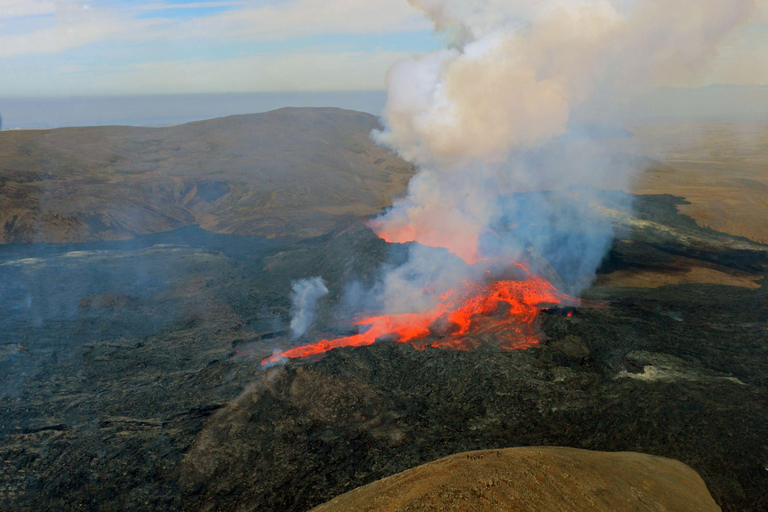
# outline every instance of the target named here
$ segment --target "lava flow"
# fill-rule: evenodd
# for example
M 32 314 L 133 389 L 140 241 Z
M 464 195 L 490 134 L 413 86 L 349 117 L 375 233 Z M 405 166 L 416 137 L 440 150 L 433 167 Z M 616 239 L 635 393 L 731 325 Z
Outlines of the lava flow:
M 463 290 L 454 290 L 444 295 L 436 306 L 424 312 L 371 316 L 359 319 L 353 324 L 361 327 L 370 326 L 365 332 L 335 339 L 326 339 L 312 344 L 294 348 L 264 359 L 262 364 L 274 363 L 284 358 L 300 358 L 324 353 L 335 348 L 372 345 L 377 339 L 386 338 L 402 343 L 410 343 L 416 348 L 434 347 L 439 348 L 468 349 L 477 344 L 465 337 L 471 330 L 474 335 L 490 329 L 496 339 L 503 333 L 504 337 L 498 345 L 507 349 L 520 349 L 535 346 L 538 342 L 533 324 L 542 306 L 567 303 L 575 304 L 579 301 L 559 291 L 548 281 L 541 277 L 529 275 L 524 280 L 502 280 L 465 284 Z M 431 335 L 437 336 L 435 341 L 418 343 Z

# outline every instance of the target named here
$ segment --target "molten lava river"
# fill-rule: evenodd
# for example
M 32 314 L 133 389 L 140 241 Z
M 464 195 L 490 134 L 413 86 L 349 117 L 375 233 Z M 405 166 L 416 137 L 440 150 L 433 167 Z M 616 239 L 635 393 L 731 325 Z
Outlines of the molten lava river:
M 503 348 L 511 350 L 528 348 L 539 344 L 534 321 L 542 308 L 566 303 L 574 304 L 580 301 L 559 291 L 548 281 L 542 277 L 530 274 L 524 269 L 525 276 L 518 280 L 489 280 L 479 283 L 468 283 L 443 295 L 436 306 L 423 312 L 414 313 L 367 316 L 358 319 L 354 324 L 365 330 L 361 333 L 334 339 L 325 339 L 312 344 L 298 347 L 276 354 L 263 360 L 262 364 L 274 363 L 284 358 L 301 358 L 324 353 L 335 348 L 372 345 L 378 339 L 388 339 L 411 344 L 418 349 L 429 347 L 469 350 L 483 341 L 491 341 Z

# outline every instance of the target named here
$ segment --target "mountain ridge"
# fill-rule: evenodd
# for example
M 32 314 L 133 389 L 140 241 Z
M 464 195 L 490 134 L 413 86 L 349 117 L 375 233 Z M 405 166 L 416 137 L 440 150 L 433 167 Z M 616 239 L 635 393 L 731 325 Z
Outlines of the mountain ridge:
M 375 214 L 405 189 L 414 169 L 390 151 L 374 144 L 369 133 L 380 126 L 376 117 L 363 113 L 333 108 L 285 108 L 265 113 L 238 115 L 170 127 L 150 128 L 114 126 L 0 132 L 0 243 L 73 242 L 126 239 L 195 224 L 212 232 L 269 238 L 305 238 L 322 235 L 358 219 Z

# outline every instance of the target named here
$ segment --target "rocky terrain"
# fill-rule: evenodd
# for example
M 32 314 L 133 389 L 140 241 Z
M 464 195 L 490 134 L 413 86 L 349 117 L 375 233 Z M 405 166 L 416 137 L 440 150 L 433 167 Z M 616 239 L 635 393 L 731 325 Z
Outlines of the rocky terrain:
M 0 496 L 2 507 L 19 510 L 130 509 L 306 510 L 358 486 L 461 451 L 522 446 L 556 445 L 606 451 L 632 451 L 678 459 L 700 473 L 716 501 L 726 510 L 763 510 L 768 486 L 768 397 L 765 384 L 768 301 L 763 287 L 692 283 L 640 288 L 599 284 L 617 274 L 684 275 L 681 255 L 719 273 L 760 284 L 768 261 L 765 246 L 703 229 L 675 212 L 675 199 L 659 195 L 638 201 L 638 218 L 621 234 L 587 297 L 609 302 L 607 307 L 578 309 L 572 318 L 554 313 L 541 316 L 541 347 L 511 352 L 486 345 L 467 353 L 382 342 L 369 347 L 332 351 L 319 361 L 293 361 L 263 371 L 259 362 L 276 347 L 288 347 L 289 282 L 302 275 L 324 275 L 331 291 L 309 336 L 340 328 L 334 314 L 344 283 L 356 275 L 372 275 L 379 264 L 399 252 L 360 226 L 301 242 L 276 242 L 209 234 L 196 228 L 124 242 L 44 246 L 6 246 L 0 268 L 6 307 L 2 313 L 2 425 Z
M 302 341 L 351 330 L 344 321 L 344 287 L 353 280 L 372 280 L 381 264 L 403 258 L 405 246 L 385 243 L 358 221 L 391 199 L 332 215 L 332 223 L 321 215 L 310 236 L 272 229 L 232 235 L 239 211 L 217 202 L 203 215 L 173 195 L 146 210 L 160 218 L 179 204 L 190 220 L 125 231 L 95 230 L 79 212 L 91 207 L 111 217 L 124 194 L 150 189 L 165 178 L 147 179 L 147 189 L 126 178 L 110 197 L 106 183 L 88 185 L 86 177 L 74 190 L 91 190 L 93 198 L 72 205 L 72 215 L 59 226 L 21 192 L 22 180 L 6 180 L 0 189 L 3 216 L 12 201 L 27 202 L 26 225 L 6 240 L 47 240 L 45 232 L 60 242 L 72 235 L 78 242 L 0 245 L 0 510 L 308 510 L 355 488 L 462 451 L 499 450 L 516 446 L 559 446 L 601 451 L 630 451 L 678 460 L 699 473 L 718 505 L 727 511 L 768 509 L 768 245 L 728 233 L 711 230 L 678 211 L 687 200 L 672 195 L 635 196 L 632 212 L 615 207 L 617 192 L 606 193 L 601 209 L 616 227 L 616 239 L 585 297 L 601 307 L 577 307 L 571 317 L 556 309 L 539 315 L 540 346 L 519 352 L 497 349 L 487 332 L 478 334 L 476 351 L 418 350 L 386 340 L 368 347 L 335 350 L 316 360 L 294 360 L 265 370 L 260 364 L 275 349 L 296 343 L 289 335 L 291 280 L 323 275 L 330 293 L 318 303 L 317 319 Z M 327 150 L 350 159 L 351 174 L 361 165 L 361 186 L 374 183 L 365 172 L 379 170 L 382 184 L 400 192 L 408 173 L 393 162 L 376 164 L 373 146 L 362 153 Z M 281 227 L 303 218 L 319 203 L 301 202 L 296 191 L 296 207 L 259 211 L 252 203 L 243 212 L 243 227 L 261 215 L 286 222 Z M 369 116 L 313 110 L 273 112 L 277 118 L 342 119 L 345 127 Z M 4 145 L 12 137 L 42 137 L 30 145 L 31 156 L 59 131 L 0 133 Z M 201 130 L 200 140 L 216 136 L 203 131 L 200 123 L 165 131 Z M 68 187 L 56 186 L 45 197 L 66 196 Z M 214 171 L 201 166 L 195 179 L 205 181 Z M 210 218 L 212 223 L 161 231 Z M 6 145 L 0 163 L 10 169 Z M 169 183 L 190 179 L 180 171 Z M 148 202 L 125 200 L 143 210 Z M 311 128 L 304 140 L 320 140 Z M 369 126 L 352 130 L 364 138 Z M 173 160 L 161 151 L 158 163 Z M 86 158 L 71 147 L 72 158 Z

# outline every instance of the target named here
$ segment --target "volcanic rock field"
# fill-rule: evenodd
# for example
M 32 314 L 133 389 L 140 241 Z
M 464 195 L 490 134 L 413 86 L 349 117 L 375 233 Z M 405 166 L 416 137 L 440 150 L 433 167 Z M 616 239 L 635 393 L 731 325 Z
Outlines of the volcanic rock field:
M 464 335 L 472 351 L 431 347 L 452 334 L 434 330 L 416 347 L 389 339 L 265 367 L 261 362 L 279 349 L 357 333 L 346 314 L 349 283 L 372 283 L 381 267 L 403 260 L 409 244 L 387 244 L 364 223 L 404 193 L 412 167 L 369 140 L 377 120 L 365 114 L 331 109 L 288 109 L 155 129 L 121 127 L 0 132 L 0 322 L 0 510 L 308 510 L 358 487 L 456 453 L 530 446 L 556 446 L 608 452 L 635 452 L 678 460 L 699 473 L 717 504 L 727 511 L 768 510 L 768 246 L 761 237 L 766 221 L 754 192 L 745 204 L 730 202 L 739 187 L 768 186 L 768 167 L 751 153 L 744 167 L 730 151 L 726 163 L 708 155 L 709 184 L 738 173 L 725 198 L 685 181 L 657 147 L 641 159 L 639 190 L 599 190 L 595 207 L 613 225 L 615 237 L 593 283 L 574 305 L 544 307 L 533 323 L 539 344 L 524 350 L 503 350 L 494 329 L 471 330 Z M 329 287 L 308 333 L 291 340 L 291 281 L 321 275 Z M 706 219 L 710 204 L 742 212 L 728 223 Z M 621 152 L 623 141 L 610 141 L 611 148 Z M 768 156 L 768 139 L 759 147 Z

